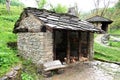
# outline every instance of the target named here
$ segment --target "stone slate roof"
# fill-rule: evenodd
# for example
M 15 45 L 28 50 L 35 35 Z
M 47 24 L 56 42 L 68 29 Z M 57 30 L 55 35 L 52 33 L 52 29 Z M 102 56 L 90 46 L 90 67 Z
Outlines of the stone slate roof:
M 57 13 L 43 9 L 30 8 L 29 6 L 29 8 L 25 8 L 23 12 L 22 13 L 25 13 L 27 16 L 29 12 L 30 13 L 32 14 L 44 23 L 45 26 L 48 26 L 53 29 L 59 29 L 74 30 L 86 31 L 97 32 L 101 32 L 103 31 L 97 28 L 93 25 L 90 23 L 86 21 L 82 21 L 77 17 L 76 16 L 64 13 L 65 14 L 61 13 Z M 23 14 L 21 14 L 20 18 L 19 19 L 15 24 L 14 30 L 13 31 L 14 33 L 18 33 L 17 27 L 18 29 L 20 22 L 22 19 L 23 18 L 21 18 Z
M 95 16 L 94 16 L 88 19 L 86 19 L 86 21 L 94 23 L 95 22 L 105 22 L 109 24 L 113 22 L 112 20 L 108 19 L 98 15 L 97 15 Z

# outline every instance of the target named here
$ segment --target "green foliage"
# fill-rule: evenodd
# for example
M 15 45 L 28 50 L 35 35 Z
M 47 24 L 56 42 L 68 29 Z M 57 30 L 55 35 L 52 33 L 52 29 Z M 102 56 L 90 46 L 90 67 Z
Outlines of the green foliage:
M 55 7 L 54 8 L 51 4 L 51 10 L 56 12 L 59 13 L 67 13 L 68 12 L 68 8 L 67 7 L 60 4 L 59 4 Z
M 112 34 L 120 34 L 120 29 L 119 28 L 115 29 L 117 28 L 114 29 L 113 27 L 112 29 L 110 29 L 109 33 Z
M 68 8 L 67 7 L 60 4 L 58 4 L 55 8 L 54 6 L 50 4 L 51 9 L 49 9 L 58 13 L 67 13 L 68 12 Z M 45 0 L 40 0 L 39 5 L 38 3 L 39 9 L 43 9 L 47 3 L 47 1 Z
M 25 5 L 17 0 L 12 0 L 10 4 L 12 6 L 23 6 Z
M 114 47 L 120 48 L 120 42 L 116 42 L 110 41 L 109 44 L 109 46 Z
M 120 54 L 120 50 L 116 49 L 103 46 L 102 46 L 99 44 L 95 43 L 94 46 L 95 56 L 93 57 L 100 59 L 112 61 L 120 61 L 120 57 L 119 59 L 120 55 L 119 52 Z
M 0 67 L 4 67 L 2 66 L 6 67 L 4 66 L 9 66 L 14 63 L 18 62 L 18 58 L 16 58 L 16 55 L 11 53 L 2 53 L 4 54 L 0 53 Z
M 17 37 L 16 35 L 12 33 L 14 25 L 14 24 L 18 18 L 22 8 L 20 7 L 12 6 L 11 8 L 11 12 L 9 15 L 6 10 L 6 6 L 2 4 L 0 4 L 0 29 L 1 27 L 0 32 L 0 77 L 2 76 L 11 69 L 11 67 L 17 64 L 21 63 L 21 62 L 17 56 L 16 57 L 17 50 L 15 49 L 9 48 L 7 45 L 8 42 L 12 42 L 16 41 Z
M 0 77 L 1 77 L 5 74 L 10 70 L 11 70 L 12 67 L 18 64 L 21 64 L 22 62 L 23 65 L 22 80 L 40 80 L 40 79 L 43 80 L 43 78 L 41 79 L 41 74 L 38 78 L 37 73 L 36 69 L 37 70 L 34 64 L 31 63 L 31 60 L 23 60 L 20 58 L 15 55 L 17 55 L 17 51 L 16 48 L 9 48 L 7 45 L 8 42 L 13 42 L 17 41 L 17 35 L 12 33 L 14 26 L 14 25 L 16 21 L 19 17 L 22 10 L 22 7 L 11 6 L 11 11 L 9 15 L 6 11 L 6 6 L 2 4 L 0 4 L 0 29 L 1 27 L 0 32 Z
M 110 29 L 115 29 L 113 30 L 117 29 L 116 30 L 120 29 L 120 0 L 119 0 L 117 4 L 113 7 L 112 7 L 105 9 L 104 15 L 103 16 L 107 18 L 112 20 L 113 22 L 114 23 L 110 24 Z M 88 14 L 84 15 L 86 14 L 82 15 L 82 16 L 87 19 L 88 18 L 89 18 L 96 15 L 96 9 L 92 10 L 90 11 L 92 12 L 88 12 Z M 101 15 L 101 13 L 103 10 L 103 8 L 100 8 L 98 12 L 98 15 Z
M 116 30 L 120 29 L 120 18 L 119 20 L 120 14 L 120 8 L 112 7 L 113 8 L 108 8 L 106 13 L 105 16 L 106 17 L 112 20 L 113 20 L 113 22 L 110 27 L 111 30 Z
M 17 0 L 9 0 L 11 1 L 10 4 L 12 6 L 23 6 L 25 5 Z M 0 4 L 5 4 L 6 2 L 6 0 L 0 0 Z
M 120 0 L 115 4 L 115 7 L 119 9 L 120 9 Z
M 0 14 L 1 16 L 0 17 L 4 15 L 7 17 L 10 16 L 17 16 L 17 18 L 20 14 L 23 8 L 24 7 L 18 6 L 20 7 L 14 6 L 12 6 L 10 10 L 10 13 L 8 13 L 6 9 L 6 5 L 2 4 L 0 4 Z
M 1 53 L 0 51 L 0 77 L 4 75 L 2 74 L 5 74 L 12 66 L 13 65 L 17 64 L 19 62 L 19 58 L 17 58 L 15 54 L 11 53 Z
M 45 5 L 47 2 L 46 0 L 40 0 L 39 4 L 38 5 L 40 9 L 43 9 Z
M 22 80 L 34 80 L 34 79 L 30 74 L 23 72 L 25 73 L 22 73 L 21 77 L 22 75 Z
M 110 28 L 113 29 L 120 29 L 120 18 L 115 18 L 113 25 L 112 23 L 113 27 Z M 118 17 L 119 17 L 119 16 L 118 15 Z
M 0 0 L 0 4 L 5 4 L 5 0 Z
M 37 73 L 38 71 L 36 70 L 38 70 L 36 66 L 35 67 L 35 63 L 34 65 L 31 60 L 26 60 L 22 58 L 21 58 L 23 70 L 22 75 L 22 80 L 44 80 L 42 75 L 41 75 Z

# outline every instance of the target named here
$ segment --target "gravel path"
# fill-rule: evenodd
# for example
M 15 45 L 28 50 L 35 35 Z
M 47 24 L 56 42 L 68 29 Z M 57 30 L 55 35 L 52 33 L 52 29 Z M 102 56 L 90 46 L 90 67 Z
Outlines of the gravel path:
M 47 80 L 120 80 L 120 66 L 115 64 L 108 63 L 97 61 L 93 61 L 93 62 L 77 63 L 72 64 L 67 68 L 65 69 L 63 73 L 59 74 L 55 74 L 54 76 L 47 78 L 44 79 Z

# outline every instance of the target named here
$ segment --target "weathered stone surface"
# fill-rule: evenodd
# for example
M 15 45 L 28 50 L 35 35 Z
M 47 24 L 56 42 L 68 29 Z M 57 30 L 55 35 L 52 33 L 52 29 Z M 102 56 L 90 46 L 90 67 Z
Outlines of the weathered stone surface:
M 104 34 L 104 35 L 101 39 L 101 41 L 102 43 L 107 45 L 109 40 L 110 36 L 109 34 Z
M 94 38 L 94 33 L 90 33 L 89 37 L 90 39 L 88 40 L 90 40 L 88 49 L 89 51 L 89 55 L 88 53 L 89 60 L 93 60 L 94 52 L 93 48 Z
M 24 18 L 20 23 L 19 29 L 20 28 L 27 28 L 29 32 L 40 32 L 42 23 L 36 18 L 31 14 L 29 14 L 29 17 Z
M 40 64 L 44 62 L 51 61 L 53 60 L 53 48 L 52 41 L 53 43 L 52 37 L 52 33 L 48 31 L 47 32 L 43 33 L 45 32 L 33 33 L 18 33 L 18 46 L 19 54 L 24 57 L 24 58 L 29 59 L 33 61 L 33 63 Z

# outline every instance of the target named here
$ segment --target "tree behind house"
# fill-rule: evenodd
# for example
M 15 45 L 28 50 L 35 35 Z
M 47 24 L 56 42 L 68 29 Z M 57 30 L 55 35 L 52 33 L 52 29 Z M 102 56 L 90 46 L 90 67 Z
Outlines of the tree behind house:
M 51 9 L 49 9 L 58 13 L 67 13 L 68 12 L 68 8 L 67 7 L 60 4 L 58 4 L 55 8 L 54 6 L 50 4 Z

